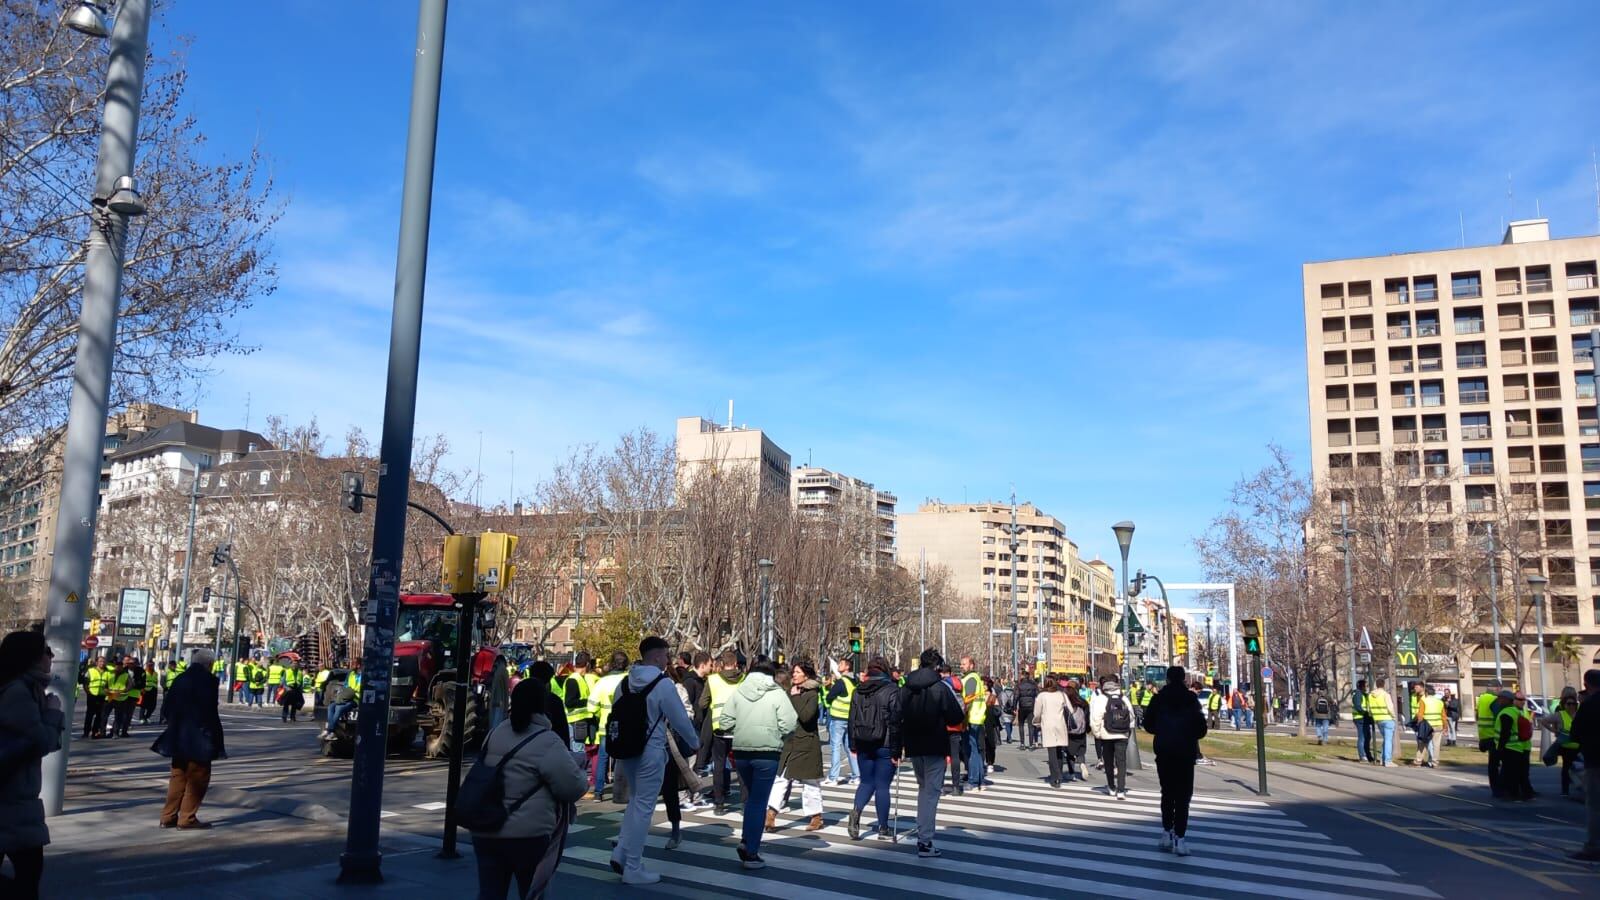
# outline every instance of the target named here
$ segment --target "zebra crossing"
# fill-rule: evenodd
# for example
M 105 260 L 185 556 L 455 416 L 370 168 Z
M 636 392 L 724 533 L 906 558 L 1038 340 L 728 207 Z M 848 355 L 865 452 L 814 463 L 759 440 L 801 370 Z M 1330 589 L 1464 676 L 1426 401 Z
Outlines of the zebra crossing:
M 734 851 L 740 827 L 740 812 L 685 811 L 680 845 L 669 852 L 661 806 L 646 848 L 646 867 L 663 874 L 662 894 L 743 897 L 889 898 L 980 893 L 1017 898 L 1079 896 L 1139 898 L 1266 897 L 1308 900 L 1382 896 L 1436 898 L 1435 894 L 1259 800 L 1198 796 L 1193 803 L 1188 841 L 1195 855 L 1181 858 L 1159 851 L 1159 796 L 1140 790 L 1123 802 L 1080 783 L 1053 789 L 1033 781 L 1001 777 L 983 791 L 941 799 L 935 843 L 944 855 L 936 860 L 916 857 L 914 828 L 916 784 L 910 770 L 898 775 L 897 843 L 869 835 L 851 842 L 843 824 L 854 797 L 854 787 L 823 786 L 826 828 L 807 833 L 796 795 L 790 808 L 779 813 L 777 833 L 764 835 L 761 853 L 768 867 L 754 871 L 742 870 Z M 618 808 L 580 807 L 579 822 L 589 834 L 571 839 L 562 873 L 600 881 L 610 877 L 608 839 L 622 817 Z M 864 831 L 874 822 L 870 804 L 862 819 Z

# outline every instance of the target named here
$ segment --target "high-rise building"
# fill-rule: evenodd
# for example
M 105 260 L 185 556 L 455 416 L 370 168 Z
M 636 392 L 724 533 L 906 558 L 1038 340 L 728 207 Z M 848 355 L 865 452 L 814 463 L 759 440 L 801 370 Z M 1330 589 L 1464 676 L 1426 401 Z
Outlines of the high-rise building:
M 1429 511 L 1424 557 L 1437 563 L 1470 547 L 1516 544 L 1500 577 L 1518 581 L 1540 569 L 1549 579 L 1544 625 L 1547 645 L 1559 632 L 1577 636 L 1581 644 L 1578 668 L 1589 667 L 1600 646 L 1596 599 L 1600 578 L 1600 440 L 1597 423 L 1592 331 L 1600 324 L 1600 237 L 1551 239 L 1546 219 L 1512 222 L 1498 245 L 1308 263 L 1303 271 L 1313 475 L 1329 490 L 1384 475 L 1397 491 L 1416 492 L 1405 509 Z M 1470 638 L 1478 647 L 1454 662 L 1436 661 L 1432 673 L 1441 681 L 1458 679 L 1471 695 L 1494 675 L 1494 654 L 1489 622 L 1481 621 Z M 1530 622 L 1526 643 L 1512 649 L 1536 667 L 1537 648 Z M 1552 690 L 1567 682 L 1558 673 L 1549 681 Z M 1458 588 L 1441 579 L 1439 590 Z M 1361 501 L 1357 491 L 1340 498 Z
M 863 529 L 870 529 L 877 563 L 886 564 L 895 562 L 895 528 L 897 499 L 894 494 L 876 489 L 873 484 L 820 467 L 800 466 L 793 469 L 791 481 L 791 499 L 797 512 L 803 516 L 837 516 L 854 519 Z
M 704 473 L 729 474 L 744 473 L 753 478 L 754 488 L 763 501 L 788 499 L 790 491 L 790 455 L 758 429 L 743 426 L 723 425 L 698 416 L 678 418 L 676 428 L 676 450 L 678 462 L 678 486 L 681 492 Z

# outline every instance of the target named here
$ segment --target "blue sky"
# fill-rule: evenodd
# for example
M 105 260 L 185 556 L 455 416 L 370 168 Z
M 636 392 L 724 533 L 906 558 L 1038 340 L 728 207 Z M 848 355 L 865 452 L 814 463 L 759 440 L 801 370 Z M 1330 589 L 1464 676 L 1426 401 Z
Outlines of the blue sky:
M 1267 441 L 1308 452 L 1300 271 L 1303 261 L 1459 245 L 1497 242 L 1503 220 L 1544 212 L 1560 237 L 1596 230 L 1592 159 L 1600 86 L 1578 23 L 1594 24 L 1590 4 L 1017 3 L 577 4 L 456 0 L 449 20 L 417 431 L 450 435 L 458 468 L 471 469 L 483 431 L 485 501 L 500 500 L 526 491 L 568 447 L 645 425 L 669 435 L 677 415 L 723 416 L 731 396 L 740 422 L 765 429 L 792 454 L 878 483 L 911 509 L 925 499 L 1003 499 L 1011 488 L 1061 518 L 1085 555 L 1115 555 L 1110 522 L 1135 519 L 1134 562 L 1173 581 L 1198 579 L 1190 546 L 1237 478 L 1265 462 Z M 254 354 L 221 360 L 196 402 L 208 424 L 262 423 L 268 414 L 378 432 L 416 11 L 414 2 L 169 3 L 157 46 L 189 34 L 190 103 L 218 154 L 265 148 L 288 212 L 274 239 L 282 287 L 235 323 Z

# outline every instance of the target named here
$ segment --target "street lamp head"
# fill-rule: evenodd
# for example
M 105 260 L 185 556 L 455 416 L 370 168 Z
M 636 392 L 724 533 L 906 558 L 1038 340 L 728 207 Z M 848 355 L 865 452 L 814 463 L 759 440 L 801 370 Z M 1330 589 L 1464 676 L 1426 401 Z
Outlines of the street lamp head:
M 94 37 L 104 38 L 109 34 L 105 21 L 106 13 L 105 8 L 99 3 L 86 1 L 78 3 L 65 19 L 65 24 L 74 31 Z
M 1532 573 L 1527 576 L 1526 580 L 1529 587 L 1535 594 L 1542 594 L 1550 579 L 1539 573 Z
M 757 565 L 763 574 L 768 574 L 774 565 L 772 560 L 765 558 L 758 559 Z
M 134 216 L 143 215 L 146 211 L 146 206 L 137 189 L 135 179 L 129 175 L 119 176 L 114 184 L 113 191 L 106 204 L 109 209 L 125 216 Z
M 1135 527 L 1133 522 L 1125 520 L 1111 526 L 1123 554 L 1128 553 Z

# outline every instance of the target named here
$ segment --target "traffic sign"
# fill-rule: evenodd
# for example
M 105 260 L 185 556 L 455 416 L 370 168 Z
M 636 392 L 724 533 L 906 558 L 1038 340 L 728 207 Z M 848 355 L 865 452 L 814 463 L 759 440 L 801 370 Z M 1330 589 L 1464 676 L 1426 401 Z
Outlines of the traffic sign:
M 1271 679 L 1273 676 L 1273 670 L 1269 667 L 1262 667 L 1261 674 L 1263 679 Z
M 90 635 L 82 641 L 83 648 L 87 650 L 92 650 L 97 648 L 99 644 L 99 638 L 95 635 Z

